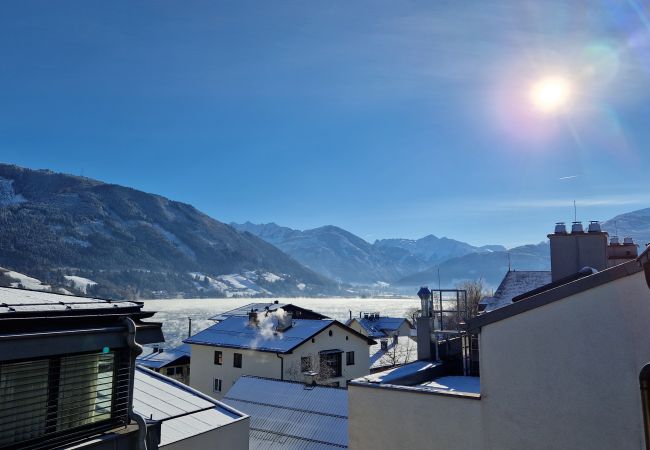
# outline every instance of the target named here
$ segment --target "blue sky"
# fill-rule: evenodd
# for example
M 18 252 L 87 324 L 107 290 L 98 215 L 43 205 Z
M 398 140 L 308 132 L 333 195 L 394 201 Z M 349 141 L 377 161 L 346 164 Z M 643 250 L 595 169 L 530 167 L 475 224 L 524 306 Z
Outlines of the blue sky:
M 306 1 L 82 1 L 2 2 L 0 14 L 0 161 L 84 175 L 185 201 L 222 221 L 274 222 L 300 229 L 334 223 L 365 238 L 447 236 L 477 244 L 500 243 L 511 245 L 542 240 L 557 220 L 572 221 L 575 198 L 580 220 L 607 219 L 618 213 L 650 206 L 647 178 L 650 156 L 650 5 L 639 0 L 547 1 Z M 571 83 L 571 99 L 560 112 L 545 115 L 530 105 L 530 88 L 538 79 L 559 74 Z

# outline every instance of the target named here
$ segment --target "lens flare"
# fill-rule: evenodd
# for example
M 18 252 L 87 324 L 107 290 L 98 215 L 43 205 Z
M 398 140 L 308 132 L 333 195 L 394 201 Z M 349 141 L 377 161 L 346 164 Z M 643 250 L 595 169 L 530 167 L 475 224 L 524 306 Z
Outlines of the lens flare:
M 554 76 L 541 79 L 534 83 L 530 92 L 530 99 L 534 107 L 538 110 L 544 113 L 556 113 L 562 111 L 567 105 L 570 98 L 571 88 L 567 79 L 559 76 Z

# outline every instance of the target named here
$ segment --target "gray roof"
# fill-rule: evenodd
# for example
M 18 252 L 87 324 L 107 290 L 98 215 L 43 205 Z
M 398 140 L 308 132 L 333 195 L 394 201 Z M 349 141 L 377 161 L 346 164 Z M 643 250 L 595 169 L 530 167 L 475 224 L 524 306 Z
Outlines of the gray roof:
M 89 312 L 93 314 L 101 314 L 107 311 L 121 313 L 140 310 L 142 306 L 140 303 L 125 301 L 117 301 L 84 297 L 7 287 L 0 287 L 0 317 L 78 315 L 84 312 Z
M 493 296 L 484 299 L 480 302 L 486 305 L 484 312 L 488 312 L 512 304 L 512 299 L 520 295 L 538 288 L 544 285 L 551 283 L 552 280 L 550 271 L 520 271 L 512 270 L 507 272 Z
M 648 255 L 644 252 L 638 259 L 609 268 L 571 281 L 557 286 L 552 285 L 551 289 L 533 292 L 528 296 L 523 296 L 516 302 L 506 306 L 478 316 L 468 321 L 468 331 L 478 331 L 484 326 L 548 304 L 596 287 L 634 274 L 644 270 L 641 264 Z
M 328 317 L 311 310 L 305 309 L 289 303 L 263 302 L 256 303 L 252 303 L 224 312 L 215 315 L 209 318 L 209 320 L 218 321 L 222 321 L 232 316 L 247 317 L 250 311 L 254 310 L 259 312 L 263 312 L 267 309 L 272 312 L 280 308 L 287 308 L 291 310 L 297 310 L 309 313 L 316 317 L 307 317 L 310 318 L 328 318 Z
M 180 362 L 183 363 L 182 360 L 187 359 L 187 364 L 191 355 L 191 348 L 189 344 L 184 344 L 172 349 L 162 349 L 162 351 L 158 351 L 151 347 L 144 347 L 143 353 L 137 357 L 137 364 L 150 368 L 159 369 L 170 365 L 174 365 Z
M 194 344 L 233 348 L 249 349 L 268 352 L 288 353 L 320 332 L 333 325 L 341 326 L 351 333 L 367 340 L 369 344 L 375 343 L 371 339 L 332 319 L 315 320 L 301 319 L 292 320 L 292 326 L 284 331 L 275 331 L 271 328 L 251 326 L 247 317 L 232 316 L 182 341 L 189 344 Z
M 380 317 L 373 318 L 354 318 L 351 320 L 356 320 L 366 331 L 369 336 L 375 338 L 379 338 L 386 337 L 389 333 L 397 331 L 400 327 L 407 319 L 403 318 L 385 317 Z
M 250 450 L 295 449 L 325 450 L 347 448 L 348 444 L 348 393 L 346 389 L 321 386 L 307 387 L 301 383 L 246 376 L 241 376 L 224 397 L 224 401 L 251 416 Z
M 142 367 L 136 367 L 133 400 L 133 407 L 135 411 L 146 418 L 161 421 L 161 446 L 186 439 L 230 424 L 246 417 L 246 415 L 224 404 L 198 392 L 174 380 Z

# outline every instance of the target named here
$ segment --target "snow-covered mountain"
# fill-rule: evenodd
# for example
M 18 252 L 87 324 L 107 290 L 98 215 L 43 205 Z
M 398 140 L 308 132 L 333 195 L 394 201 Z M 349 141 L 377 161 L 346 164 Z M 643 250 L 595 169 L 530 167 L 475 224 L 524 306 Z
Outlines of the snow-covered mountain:
M 647 243 L 650 243 L 650 208 L 646 208 L 626 213 L 616 216 L 611 219 L 606 221 L 601 224 L 603 230 L 608 232 L 611 236 L 616 235 L 621 238 L 628 237 L 632 237 L 636 243 L 640 245 L 640 249 L 644 249 Z
M 466 243 L 447 238 L 441 238 L 431 235 L 416 240 L 402 239 L 386 239 L 376 241 L 372 244 L 345 230 L 331 225 L 303 231 L 280 226 L 274 223 L 264 224 L 254 224 L 247 222 L 243 224 L 230 224 L 241 231 L 251 233 L 269 242 L 311 269 L 332 279 L 350 283 L 361 283 L 370 284 L 380 282 L 392 283 L 404 277 L 427 269 L 434 265 L 450 259 L 474 253 L 487 253 L 506 250 L 501 246 L 476 247 Z
M 313 295 L 338 292 L 335 283 L 306 268 L 267 242 L 250 234 L 242 234 L 231 227 L 209 217 L 187 204 L 176 202 L 160 196 L 81 177 L 0 164 L 0 265 L 55 286 L 68 286 L 89 294 L 112 297 L 271 295 Z M 216 280 L 220 280 L 220 284 L 196 280 L 196 274 Z

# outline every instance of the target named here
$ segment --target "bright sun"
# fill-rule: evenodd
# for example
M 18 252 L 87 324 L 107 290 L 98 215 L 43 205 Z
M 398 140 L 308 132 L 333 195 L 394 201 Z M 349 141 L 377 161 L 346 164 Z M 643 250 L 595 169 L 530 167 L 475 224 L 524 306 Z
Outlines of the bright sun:
M 561 111 L 567 104 L 570 97 L 571 91 L 569 82 L 564 77 L 555 76 L 541 79 L 534 83 L 530 92 L 530 98 L 535 108 L 544 113 L 552 113 Z

